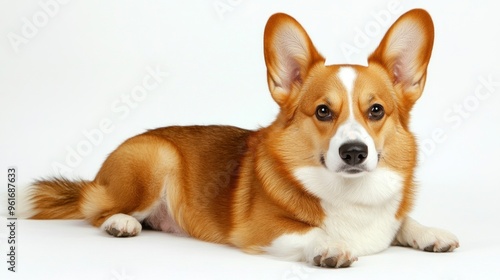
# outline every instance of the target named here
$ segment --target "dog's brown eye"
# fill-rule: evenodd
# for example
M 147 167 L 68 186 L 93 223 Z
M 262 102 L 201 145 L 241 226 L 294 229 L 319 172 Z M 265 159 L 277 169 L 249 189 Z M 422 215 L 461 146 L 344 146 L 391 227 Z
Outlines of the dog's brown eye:
M 385 112 L 383 106 L 379 104 L 375 104 L 370 107 L 368 116 L 370 120 L 378 121 L 379 120 L 384 116 Z
M 321 121 L 331 121 L 333 118 L 333 116 L 332 112 L 327 105 L 319 105 L 316 110 L 316 118 Z

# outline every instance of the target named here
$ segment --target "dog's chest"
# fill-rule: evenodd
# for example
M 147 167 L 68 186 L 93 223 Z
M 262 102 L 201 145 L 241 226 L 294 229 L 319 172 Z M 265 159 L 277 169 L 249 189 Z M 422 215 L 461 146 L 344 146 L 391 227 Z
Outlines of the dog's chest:
M 399 204 L 397 198 L 385 205 L 377 207 L 362 205 L 357 205 L 343 202 L 339 202 L 334 204 L 327 203 L 323 203 L 323 207 L 326 213 L 326 217 L 321 227 L 326 233 L 328 241 L 344 247 L 357 256 L 372 254 L 386 249 L 392 242 L 401 224 L 395 217 L 396 212 Z
M 320 198 L 325 214 L 325 219 L 320 227 L 325 231 L 329 243 L 338 243 L 346 248 L 356 255 L 363 255 L 375 253 L 385 249 L 390 245 L 400 226 L 401 222 L 395 218 L 400 205 L 403 191 L 403 179 L 398 173 L 388 169 L 379 169 L 361 178 L 350 180 L 339 177 L 332 176 L 332 173 L 316 168 L 305 168 L 298 170 L 295 174 L 308 190 Z

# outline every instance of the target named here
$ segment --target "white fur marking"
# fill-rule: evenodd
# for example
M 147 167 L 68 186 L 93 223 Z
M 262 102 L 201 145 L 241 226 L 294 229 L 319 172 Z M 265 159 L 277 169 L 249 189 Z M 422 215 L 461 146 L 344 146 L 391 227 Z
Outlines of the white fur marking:
M 423 226 L 408 216 L 403 223 L 400 230 L 397 235 L 397 241 L 402 245 L 411 247 L 422 250 L 432 250 L 433 252 L 452 251 L 459 246 L 459 242 L 456 236 L 449 232 L 441 229 Z
M 320 198 L 326 217 L 321 228 L 325 230 L 329 238 L 337 243 L 345 244 L 351 253 L 355 256 L 365 255 L 375 253 L 385 249 L 391 244 L 400 226 L 401 222 L 396 219 L 395 215 L 399 207 L 403 188 L 403 178 L 397 173 L 389 169 L 380 168 L 357 178 L 346 178 L 321 167 L 303 167 L 295 170 L 295 177 L 304 185 L 306 189 Z
M 326 215 L 324 222 L 320 227 L 315 228 L 304 234 L 285 234 L 274 240 L 270 246 L 264 248 L 269 254 L 288 259 L 312 261 L 315 256 L 334 257 L 349 262 L 355 261 L 358 256 L 371 254 L 379 252 L 389 247 L 402 223 L 395 216 L 401 201 L 403 185 L 403 179 L 397 172 L 384 168 L 380 168 L 356 178 L 346 178 L 322 167 L 303 167 L 295 170 L 294 175 L 303 184 L 306 189 L 321 199 L 321 203 Z
M 354 178 L 347 178 L 322 167 L 302 167 L 296 169 L 294 173 L 295 177 L 302 183 L 307 190 L 326 202 L 334 204 L 340 202 L 360 205 L 370 207 L 386 207 L 388 202 L 395 200 L 399 200 L 403 187 L 403 178 L 396 172 L 386 168 L 379 168 L 362 176 Z
M 120 214 L 115 214 L 110 217 L 101 225 L 101 229 L 109 232 L 109 230 L 114 229 L 118 231 L 117 236 L 133 236 L 138 234 L 142 231 L 142 226 L 137 219 L 129 215 L 118 213 Z
M 348 103 L 349 111 L 349 118 L 352 119 L 354 118 L 353 103 L 353 95 L 354 83 L 357 77 L 357 73 L 356 72 L 353 68 L 349 67 L 341 67 L 338 72 L 338 76 L 343 85 L 346 90 Z
M 336 267 L 340 267 L 343 264 L 348 262 L 351 263 L 357 260 L 357 256 L 352 254 L 347 248 L 345 243 L 331 239 L 323 229 L 319 228 L 315 228 L 303 234 L 294 233 L 282 235 L 274 240 L 271 245 L 263 249 L 269 254 L 284 259 L 292 261 L 305 261 L 309 263 L 314 263 L 315 257 L 320 256 L 322 261 L 328 258 L 335 257 L 338 261 Z
M 354 85 L 357 78 L 357 73 L 354 68 L 345 66 L 347 67 L 341 67 L 337 75 L 346 90 L 346 94 L 349 111 L 349 116 L 345 123 L 340 125 L 336 133 L 330 141 L 329 149 L 326 154 L 325 161 L 326 166 L 332 171 L 343 174 L 346 177 L 357 177 L 366 171 L 370 172 L 376 168 L 378 163 L 378 154 L 373 139 L 363 126 L 354 118 Z M 352 169 L 352 166 L 348 166 L 342 159 L 339 154 L 339 147 L 349 142 L 359 142 L 366 145 L 368 149 L 368 157 L 356 168 L 360 172 L 358 173 L 347 172 L 347 170 Z
M 339 149 L 343 144 L 350 142 L 361 142 L 368 146 L 368 156 L 364 162 L 359 167 L 367 171 L 372 171 L 377 167 L 378 161 L 378 153 L 374 141 L 363 126 L 353 119 L 349 119 L 339 127 L 335 135 L 331 138 L 329 148 L 326 153 L 325 162 L 327 168 L 334 172 L 342 173 L 342 168 L 347 164 L 340 158 Z M 344 174 L 344 176 L 354 177 L 348 174 Z M 361 173 L 354 176 L 362 175 Z

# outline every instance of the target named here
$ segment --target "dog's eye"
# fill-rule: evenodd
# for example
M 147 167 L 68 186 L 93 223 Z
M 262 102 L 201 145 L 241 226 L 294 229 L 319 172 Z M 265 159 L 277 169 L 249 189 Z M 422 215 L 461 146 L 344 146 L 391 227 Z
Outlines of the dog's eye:
M 333 118 L 333 116 L 332 112 L 327 105 L 319 105 L 316 110 L 316 118 L 321 121 L 331 121 Z
M 370 120 L 378 121 L 378 120 L 382 119 L 382 118 L 384 115 L 385 114 L 383 106 L 379 104 L 375 104 L 370 107 L 368 116 Z

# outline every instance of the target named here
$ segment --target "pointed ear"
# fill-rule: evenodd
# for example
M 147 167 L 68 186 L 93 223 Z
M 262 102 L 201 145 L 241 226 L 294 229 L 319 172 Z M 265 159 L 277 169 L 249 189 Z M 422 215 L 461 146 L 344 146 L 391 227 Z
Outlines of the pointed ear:
M 279 13 L 271 16 L 266 25 L 264 36 L 264 52 L 267 71 L 269 89 L 273 98 L 280 106 L 284 104 L 296 89 L 301 86 L 310 68 L 316 63 L 320 61 L 324 63 L 324 59 L 316 50 L 307 34 L 300 24 L 293 18 L 285 14 Z
M 403 102 L 409 110 L 421 95 L 425 84 L 427 67 L 431 56 L 434 38 L 434 29 L 432 20 L 430 16 L 425 10 L 419 9 L 415 9 L 404 14 L 393 24 L 384 37 L 378 48 L 374 52 L 368 59 L 369 63 L 378 63 L 385 67 L 392 79 L 395 86 L 402 95 Z

